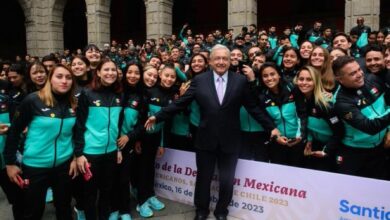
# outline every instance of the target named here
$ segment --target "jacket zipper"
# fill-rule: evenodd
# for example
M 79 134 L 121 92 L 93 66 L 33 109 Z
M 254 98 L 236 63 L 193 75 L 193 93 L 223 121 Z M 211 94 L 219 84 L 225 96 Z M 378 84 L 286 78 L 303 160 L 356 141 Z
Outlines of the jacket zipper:
M 374 113 L 378 116 L 380 116 L 373 106 L 372 107 L 372 103 L 370 106 Z M 378 135 L 378 139 L 381 140 L 381 134 L 380 136 L 381 132 L 379 132 Z
M 108 121 L 107 134 L 108 138 L 107 139 L 107 143 L 105 153 L 107 154 L 109 144 L 110 138 L 110 117 L 111 111 L 110 113 L 111 107 L 108 107 Z
M 279 106 L 280 113 L 282 122 L 283 124 L 284 136 L 287 136 L 286 129 L 285 119 L 284 119 L 282 111 L 282 106 Z
M 54 168 L 56 164 L 57 154 L 57 142 L 60 135 L 62 131 L 63 123 L 63 109 L 61 109 L 61 120 L 59 133 L 57 135 L 55 139 L 54 146 L 54 157 L 53 166 Z
M 114 97 L 112 97 L 110 101 L 110 105 L 108 107 L 108 119 L 107 134 L 108 138 L 107 139 L 107 143 L 105 151 L 106 155 L 107 154 L 110 138 L 110 131 L 111 115 L 111 107 L 113 104 L 113 100 L 115 99 L 115 95 Z

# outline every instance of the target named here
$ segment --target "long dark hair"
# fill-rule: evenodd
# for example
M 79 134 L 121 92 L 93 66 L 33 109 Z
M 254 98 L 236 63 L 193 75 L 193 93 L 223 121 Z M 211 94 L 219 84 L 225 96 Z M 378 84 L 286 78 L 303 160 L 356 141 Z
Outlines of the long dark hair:
M 121 82 L 125 93 L 127 91 L 131 88 L 130 87 L 127 81 L 126 76 L 128 69 L 132 66 L 137 66 L 140 72 L 140 77 L 139 81 L 135 87 L 137 91 L 141 90 L 142 86 L 141 87 L 143 80 L 143 69 L 142 65 L 136 62 L 132 61 L 128 62 L 124 70 L 126 70 L 123 73 L 122 82 Z
M 73 57 L 72 58 L 70 63 L 72 64 L 69 66 L 72 66 L 73 61 L 77 58 L 79 59 L 86 64 L 87 68 L 89 67 L 90 68 L 90 61 L 83 55 L 77 55 Z M 91 69 L 87 71 L 86 70 L 87 81 L 86 81 L 88 85 L 92 80 L 93 78 L 93 71 Z M 80 81 L 81 80 L 77 77 L 74 78 L 76 78 L 76 82 L 79 83 Z
M 91 84 L 90 87 L 93 90 L 100 90 L 104 87 L 101 82 L 101 78 L 98 76 L 97 72 L 101 70 L 104 64 L 111 62 L 116 66 L 114 62 L 110 59 L 109 58 L 105 58 L 101 60 L 97 66 L 96 70 L 93 75 L 93 79 Z M 115 93 L 117 93 L 117 94 L 122 92 L 122 86 L 118 79 L 111 85 L 113 89 L 114 94 Z
M 190 58 L 189 63 L 189 68 L 187 72 L 187 74 L 189 78 L 190 79 L 191 79 L 197 75 L 198 74 L 200 73 L 195 73 L 193 69 L 192 68 L 191 64 L 193 60 L 196 56 L 198 56 L 202 57 L 202 58 L 205 62 L 206 65 L 205 68 L 201 71 L 204 72 L 207 70 L 208 66 L 208 61 L 206 57 L 202 54 L 198 53 L 199 54 L 195 54 Z
M 48 80 L 48 76 L 49 74 L 47 70 L 41 62 L 37 61 L 34 62 L 28 65 L 27 70 L 25 75 L 26 75 L 25 81 L 26 83 L 27 92 L 29 93 L 34 92 L 44 87 L 44 85 L 42 85 L 41 87 L 37 87 L 39 86 L 33 83 L 35 82 L 32 81 L 30 73 L 32 68 L 35 66 L 37 70 L 38 68 L 43 69 L 47 77 L 46 80 Z

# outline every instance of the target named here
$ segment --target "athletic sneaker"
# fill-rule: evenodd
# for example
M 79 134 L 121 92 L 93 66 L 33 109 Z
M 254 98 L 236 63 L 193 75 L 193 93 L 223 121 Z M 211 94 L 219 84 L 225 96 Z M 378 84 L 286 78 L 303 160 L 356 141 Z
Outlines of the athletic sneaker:
M 115 211 L 115 212 L 110 213 L 109 219 L 107 220 L 118 220 L 119 216 L 119 211 Z
M 76 214 L 76 220 L 86 220 L 85 213 L 83 210 L 79 210 L 75 207 L 74 206 L 74 210 Z
M 137 205 L 136 209 L 142 217 L 146 218 L 151 217 L 152 217 L 154 213 L 153 212 L 151 208 L 150 210 L 149 203 L 147 202 L 148 201 L 144 202 L 141 206 Z
M 47 191 L 46 197 L 45 201 L 46 199 L 46 203 L 54 202 L 53 201 L 53 192 L 51 187 L 49 187 Z
M 120 219 L 123 220 L 132 220 L 132 218 L 130 214 L 124 214 L 120 216 Z
M 147 201 L 151 207 L 153 209 L 157 211 L 164 209 L 165 207 L 164 203 L 163 203 L 160 201 L 154 196 L 150 197 Z

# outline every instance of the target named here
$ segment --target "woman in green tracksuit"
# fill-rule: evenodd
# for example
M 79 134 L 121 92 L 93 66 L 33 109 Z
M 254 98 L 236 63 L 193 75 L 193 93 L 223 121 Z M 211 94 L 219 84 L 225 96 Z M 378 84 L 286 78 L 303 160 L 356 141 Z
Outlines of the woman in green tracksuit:
M 140 173 L 138 185 L 138 204 L 137 209 L 142 217 L 150 217 L 154 215 L 153 210 L 159 211 L 166 206 L 156 198 L 154 191 L 154 180 L 155 170 L 154 165 L 156 156 L 162 156 L 164 152 L 164 148 L 167 136 L 170 126 L 166 122 L 156 124 L 154 128 L 143 135 L 142 144 L 142 150 L 139 157 L 140 164 L 139 165 Z M 145 90 L 146 98 L 146 103 L 148 107 L 148 115 L 151 116 L 158 112 L 162 107 L 166 106 L 173 101 L 177 90 L 174 86 L 176 79 L 176 72 L 173 66 L 165 65 L 165 67 L 160 71 L 159 76 L 160 81 L 154 86 Z
M 192 79 L 198 75 L 202 73 L 207 71 L 208 67 L 208 61 L 206 57 L 204 55 L 200 54 L 196 54 L 191 57 L 189 62 L 190 66 L 188 72 L 187 70 L 187 74 L 190 80 L 187 83 L 184 87 L 184 90 L 187 90 L 189 87 Z M 195 100 L 191 103 L 190 108 L 190 112 L 189 116 L 190 126 L 191 142 L 190 151 L 195 151 L 194 145 L 194 141 L 196 138 L 196 136 L 200 120 L 200 108 L 197 102 Z M 185 91 L 181 92 L 184 94 Z
M 7 170 L 8 175 L 12 181 L 20 186 L 23 190 L 23 219 L 39 219 L 42 217 L 45 205 L 45 198 L 47 187 L 52 187 L 54 194 L 57 219 L 72 219 L 71 206 L 71 174 L 74 178 L 77 174 L 75 160 L 72 160 L 73 154 L 72 139 L 75 120 L 75 107 L 76 103 L 73 95 L 74 89 L 74 81 L 70 70 L 66 66 L 58 65 L 50 73 L 47 81 L 44 87 L 40 91 L 29 94 L 22 102 L 20 107 L 15 114 L 14 120 L 8 134 L 6 147 L 4 153 Z M 15 154 L 17 149 L 21 133 L 28 127 L 23 155 L 23 159 L 21 169 L 16 164 L 16 158 Z M 28 186 L 22 183 L 22 179 L 29 180 Z
M 307 142 L 305 146 L 304 154 L 307 158 L 306 163 L 306 167 L 313 169 L 328 171 L 335 171 L 336 159 L 336 151 L 341 145 L 341 140 L 344 134 L 344 126 L 334 111 L 333 103 L 331 101 L 330 96 L 323 87 L 320 73 L 315 67 L 309 66 L 304 66 L 298 73 L 295 82 L 299 90 L 297 97 L 297 109 L 306 108 L 306 115 L 301 117 L 307 117 L 307 125 L 306 129 L 307 137 Z
M 121 150 L 123 159 L 121 165 L 120 163 L 115 171 L 114 184 L 112 196 L 112 212 L 109 219 L 118 219 L 118 215 L 123 220 L 127 220 L 131 219 L 130 210 L 130 195 L 129 186 L 131 178 L 136 170 L 134 166 L 138 166 L 133 150 L 136 142 L 139 138 L 140 134 L 143 129 L 143 125 L 144 117 L 146 117 L 146 107 L 144 102 L 142 88 L 141 89 L 142 75 L 142 66 L 132 62 L 127 65 L 122 82 L 124 90 L 123 109 L 121 117 L 121 126 L 120 137 L 118 140 L 118 146 Z M 132 187 L 136 187 L 133 178 Z
M 98 210 L 99 219 L 108 219 L 110 212 L 110 196 L 112 192 L 113 177 L 113 173 L 116 163 L 120 163 L 121 159 L 121 153 L 118 149 L 117 144 L 117 139 L 119 135 L 119 119 L 122 108 L 121 92 L 122 88 L 121 84 L 117 79 L 117 68 L 114 62 L 108 59 L 104 59 L 98 64 L 90 87 L 83 90 L 78 100 L 77 117 L 75 137 L 75 154 L 77 158 L 77 164 L 81 173 L 86 174 L 88 165 L 92 175 L 91 179 L 86 178 L 84 185 L 84 208 L 86 219 L 98 219 L 96 215 Z M 98 208 L 95 206 L 99 190 Z
M 193 142 L 200 119 L 199 106 L 194 100 L 186 110 L 174 115 L 172 119 L 171 133 L 170 138 L 170 144 L 173 148 L 181 150 L 194 151 Z M 200 54 L 194 54 L 190 59 L 189 64 L 189 69 L 185 75 L 187 79 L 183 80 L 183 77 L 179 77 L 182 75 L 181 70 L 176 68 L 176 73 L 179 80 L 184 81 L 181 85 L 179 93 L 179 96 L 183 95 L 189 87 L 191 82 L 191 79 L 197 75 L 207 70 L 207 58 Z
M 4 158 L 3 153 L 6 142 L 7 134 L 10 126 L 9 107 L 8 81 L 0 80 L 0 185 L 3 191 L 6 196 L 8 201 L 12 206 L 12 210 L 14 219 L 18 220 L 22 218 L 22 211 L 20 203 L 21 194 L 21 190 L 16 184 L 12 183 L 8 177 L 6 172 Z
M 274 143 L 271 144 L 270 155 L 271 162 L 281 164 L 295 166 L 303 166 L 303 135 L 302 122 L 297 113 L 303 109 L 297 109 L 295 102 L 295 93 L 293 85 L 282 80 L 281 76 L 276 67 L 273 63 L 265 63 L 260 69 L 260 81 L 264 89 L 259 97 L 260 101 L 260 105 L 263 105 L 281 133 L 281 137 L 275 137 Z

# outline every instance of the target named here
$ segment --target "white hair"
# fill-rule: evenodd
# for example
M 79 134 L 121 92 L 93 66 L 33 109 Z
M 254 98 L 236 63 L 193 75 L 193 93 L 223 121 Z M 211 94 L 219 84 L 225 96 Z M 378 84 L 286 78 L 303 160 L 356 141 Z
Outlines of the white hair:
M 225 46 L 221 44 L 216 44 L 216 45 L 212 47 L 210 54 L 210 58 L 212 58 L 214 55 L 215 51 L 220 50 L 225 50 L 228 54 L 229 59 L 230 57 L 230 50 Z

